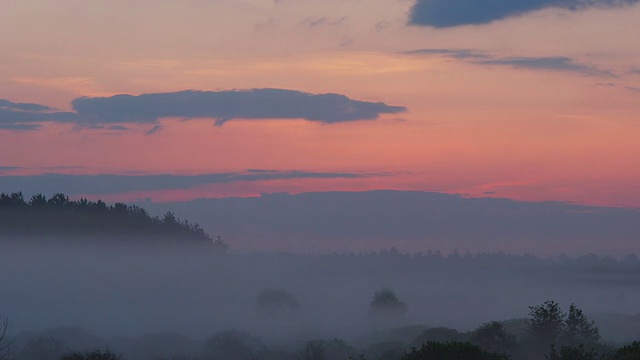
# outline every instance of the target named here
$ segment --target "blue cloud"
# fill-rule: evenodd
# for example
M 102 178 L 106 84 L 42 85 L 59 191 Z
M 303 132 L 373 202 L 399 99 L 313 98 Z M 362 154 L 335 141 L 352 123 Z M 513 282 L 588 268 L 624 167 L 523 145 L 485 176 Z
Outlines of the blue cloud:
M 165 174 L 143 175 L 117 175 L 109 174 L 87 175 L 77 175 L 53 173 L 37 175 L 0 175 L 0 188 L 5 192 L 15 192 L 22 191 L 27 194 L 64 192 L 69 195 L 110 194 L 137 191 L 145 191 L 175 189 L 187 189 L 206 184 L 226 184 L 240 182 L 251 182 L 290 179 L 355 179 L 379 176 L 387 176 L 387 173 L 356 173 L 334 172 L 312 172 L 292 170 L 287 171 L 250 169 L 244 172 L 213 173 L 196 175 L 177 175 Z
M 575 73 L 587 76 L 608 77 L 615 77 L 615 74 L 610 71 L 579 63 L 568 57 L 557 56 L 547 57 L 496 57 L 479 51 L 467 49 L 430 49 L 428 48 L 408 51 L 404 54 L 416 55 L 439 56 L 481 65 L 504 66 L 521 69 L 549 71 L 568 72 Z
M 159 118 L 174 117 L 189 119 L 198 118 L 214 118 L 218 126 L 235 119 L 301 119 L 328 124 L 359 120 L 370 120 L 378 118 L 381 114 L 406 112 L 406 108 L 399 106 L 390 106 L 381 102 L 369 102 L 354 100 L 340 94 L 312 94 L 292 90 L 274 89 L 254 89 L 250 90 L 216 91 L 186 91 L 170 93 L 145 94 L 137 96 L 129 95 L 120 95 L 104 98 L 78 98 L 73 101 L 73 107 L 80 118 L 89 123 L 156 123 Z
M 413 25 L 428 26 L 436 28 L 442 28 L 466 25 L 478 25 L 490 23 L 499 20 L 522 15 L 534 11 L 550 8 L 558 8 L 577 11 L 589 8 L 609 8 L 637 4 L 640 0 L 417 0 L 410 12 L 409 23 Z
M 491 57 L 481 52 L 469 49 L 419 49 L 405 52 L 406 54 L 423 55 L 438 55 L 460 60 L 479 59 L 490 59 Z
M 74 112 L 61 112 L 43 105 L 24 103 L 15 103 L 8 100 L 0 99 L 0 129 L 11 130 L 37 130 L 42 122 L 53 122 L 74 123 L 83 128 L 107 128 L 113 130 L 127 130 L 121 124 L 137 123 L 156 125 L 147 133 L 152 134 L 159 130 L 158 119 L 169 117 L 175 117 L 184 119 L 213 118 L 218 126 L 235 119 L 300 119 L 327 124 L 361 120 L 373 120 L 384 114 L 392 114 L 406 112 L 407 108 L 400 106 L 391 106 L 381 102 L 370 102 L 355 100 L 339 94 L 313 94 L 292 90 L 262 89 L 220 91 L 188 91 L 134 95 L 123 94 L 110 97 L 95 98 L 81 97 L 72 101 Z
M 509 58 L 501 58 L 477 61 L 476 63 L 487 65 L 497 65 L 508 66 L 516 68 L 535 70 L 544 70 L 553 71 L 572 72 L 590 76 L 597 76 L 612 77 L 616 76 L 612 72 L 594 67 L 578 63 L 567 57 L 513 57 Z

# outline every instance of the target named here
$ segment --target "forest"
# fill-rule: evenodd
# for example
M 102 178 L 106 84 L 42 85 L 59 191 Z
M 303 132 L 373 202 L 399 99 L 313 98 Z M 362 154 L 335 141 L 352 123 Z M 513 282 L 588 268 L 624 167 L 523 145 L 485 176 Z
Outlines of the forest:
M 161 218 L 157 216 L 153 217 L 144 209 L 138 206 L 119 203 L 108 205 L 101 200 L 90 201 L 85 198 L 73 201 L 64 193 L 57 193 L 48 198 L 41 194 L 37 194 L 26 200 L 21 192 L 8 194 L 0 193 L 0 236 L 7 238 L 11 236 L 49 236 L 61 235 L 67 238 L 74 237 L 86 239 L 107 238 L 111 240 L 122 238 L 154 239 L 155 241 L 168 240 L 206 244 L 214 243 L 220 252 L 227 251 L 227 245 L 219 238 L 214 240 L 196 223 L 181 220 L 169 211 Z

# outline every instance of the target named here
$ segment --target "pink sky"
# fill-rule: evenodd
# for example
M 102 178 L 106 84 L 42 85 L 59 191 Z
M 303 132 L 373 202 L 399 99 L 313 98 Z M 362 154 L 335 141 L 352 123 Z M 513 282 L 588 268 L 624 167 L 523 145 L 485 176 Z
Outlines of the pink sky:
M 93 2 L 78 0 L 0 1 L 0 98 L 16 103 L 37 103 L 70 112 L 73 98 L 176 92 L 189 89 L 208 91 L 278 88 L 313 94 L 336 93 L 355 100 L 407 107 L 407 112 L 382 114 L 376 119 L 327 124 L 300 119 L 236 119 L 215 127 L 212 119 L 183 120 L 169 117 L 145 124 L 117 123 L 129 130 L 81 127 L 74 123 L 43 121 L 35 130 L 0 129 L 0 175 L 34 175 L 53 172 L 72 174 L 170 174 L 191 175 L 260 169 L 381 174 L 364 178 L 338 179 L 309 178 L 199 185 L 188 189 L 135 191 L 106 194 L 103 198 L 126 201 L 149 197 L 157 201 L 185 200 L 200 197 L 249 196 L 267 192 L 297 192 L 335 190 L 410 189 L 529 200 L 558 200 L 610 206 L 640 207 L 640 122 L 640 46 L 640 5 L 572 11 L 552 7 L 485 24 L 437 28 L 407 24 L 414 1 L 381 0 L 181 1 L 152 0 Z M 151 135 L 146 132 L 157 124 L 162 126 Z

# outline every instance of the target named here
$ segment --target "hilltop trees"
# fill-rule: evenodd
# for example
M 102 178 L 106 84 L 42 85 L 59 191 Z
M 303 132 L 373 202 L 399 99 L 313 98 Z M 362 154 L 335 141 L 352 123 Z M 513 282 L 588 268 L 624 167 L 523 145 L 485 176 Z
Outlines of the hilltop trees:
M 219 237 L 214 241 L 198 224 L 182 221 L 171 212 L 167 212 L 162 218 L 150 216 L 142 207 L 117 203 L 109 206 L 101 200 L 95 201 L 90 201 L 84 198 L 75 201 L 61 193 L 56 193 L 48 199 L 42 194 L 33 195 L 29 201 L 25 201 L 22 192 L 8 194 L 0 193 L 0 235 L 27 236 L 39 235 L 86 236 L 95 237 L 108 236 L 112 237 L 127 236 L 172 239 L 212 245 L 217 254 L 227 252 L 227 245 Z

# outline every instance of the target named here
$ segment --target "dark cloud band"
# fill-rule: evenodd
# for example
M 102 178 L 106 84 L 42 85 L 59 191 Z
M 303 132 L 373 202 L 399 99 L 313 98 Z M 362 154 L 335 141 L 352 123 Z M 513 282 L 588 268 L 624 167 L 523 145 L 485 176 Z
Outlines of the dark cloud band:
M 520 69 L 565 72 L 574 73 L 587 76 L 608 77 L 615 77 L 616 75 L 610 71 L 579 63 L 570 58 L 561 56 L 541 57 L 497 57 L 478 51 L 467 49 L 420 49 L 406 52 L 406 54 L 415 55 L 434 56 L 438 56 L 480 65 L 505 66 Z
M 204 118 L 213 118 L 218 126 L 235 119 L 301 119 L 328 124 L 362 120 L 373 120 L 384 114 L 391 114 L 405 112 L 407 108 L 400 106 L 391 106 L 381 102 L 370 102 L 355 100 L 339 94 L 312 94 L 293 90 L 275 89 L 253 89 L 249 90 L 217 91 L 189 91 L 135 95 L 120 95 L 99 98 L 81 97 L 72 102 L 74 112 L 60 112 L 42 105 L 16 103 L 0 99 L 0 129 L 17 130 L 36 130 L 41 122 L 58 122 L 75 123 L 82 127 L 107 128 L 118 130 L 127 129 L 120 124 L 131 123 L 156 124 L 160 118 L 172 117 L 185 119 Z
M 380 102 L 368 102 L 353 100 L 343 95 L 335 94 L 313 94 L 290 90 L 274 89 L 255 89 L 239 91 L 188 91 L 169 93 L 136 95 L 121 95 L 105 98 L 80 98 L 73 101 L 73 106 L 78 115 L 87 121 L 105 123 L 154 123 L 162 117 L 195 118 L 215 118 L 218 125 L 234 119 L 302 119 L 324 123 L 335 123 L 359 120 L 370 120 L 378 118 L 381 114 L 405 112 L 407 108 L 396 106 L 390 106 Z
M 51 194 L 61 192 L 71 195 L 90 195 L 122 193 L 136 191 L 145 191 L 187 189 L 207 184 L 227 184 L 241 182 L 251 182 L 296 179 L 356 179 L 389 175 L 384 173 L 354 173 L 332 172 L 283 171 L 250 169 L 244 172 L 213 173 L 196 175 L 176 175 L 166 174 L 144 175 L 118 175 L 110 174 L 88 175 L 54 174 L 28 175 L 0 175 L 0 188 L 5 192 L 16 192 L 21 191 L 26 194 L 41 193 Z
M 529 12 L 555 7 L 575 11 L 591 8 L 608 8 L 636 4 L 639 0 L 417 0 L 410 12 L 409 23 L 413 25 L 428 26 L 439 28 L 451 27 L 465 25 L 478 25 L 525 14 Z

